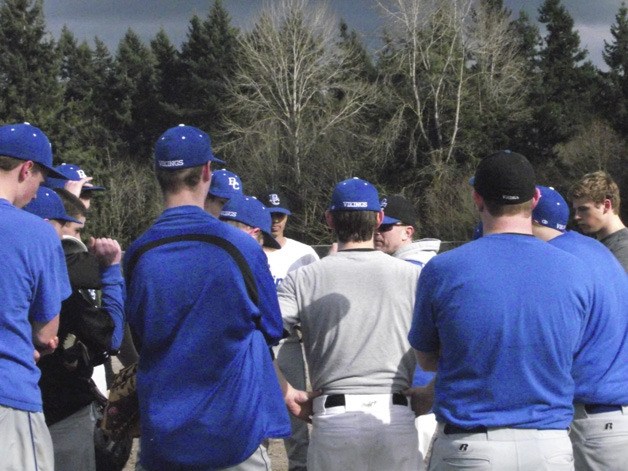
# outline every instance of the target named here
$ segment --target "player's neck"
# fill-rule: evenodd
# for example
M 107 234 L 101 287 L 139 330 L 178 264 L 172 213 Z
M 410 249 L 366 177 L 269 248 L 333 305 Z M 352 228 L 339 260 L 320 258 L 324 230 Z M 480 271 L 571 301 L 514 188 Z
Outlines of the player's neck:
M 7 172 L 0 172 L 0 198 L 8 201 L 14 205 L 18 193 L 18 189 L 16 183 L 16 178 L 13 173 Z
M 504 233 L 517 233 L 529 235 L 532 235 L 532 222 L 530 217 L 520 216 L 521 215 L 510 216 L 491 217 L 489 214 L 482 217 L 483 225 L 483 231 L 484 235 Z
M 353 241 L 343 242 L 338 241 L 338 251 L 346 250 L 365 249 L 374 249 L 374 242 L 372 238 L 371 240 L 367 241 L 363 241 L 357 242 Z
M 619 216 L 614 214 L 609 218 L 609 223 L 604 226 L 596 235 L 597 239 L 599 240 L 603 239 L 616 232 L 626 227 L 622 222 Z
M 176 193 L 169 193 L 164 196 L 164 205 L 166 209 L 182 206 L 196 206 L 204 210 L 205 197 L 206 193 L 199 186 L 191 189 L 187 188 L 183 189 Z

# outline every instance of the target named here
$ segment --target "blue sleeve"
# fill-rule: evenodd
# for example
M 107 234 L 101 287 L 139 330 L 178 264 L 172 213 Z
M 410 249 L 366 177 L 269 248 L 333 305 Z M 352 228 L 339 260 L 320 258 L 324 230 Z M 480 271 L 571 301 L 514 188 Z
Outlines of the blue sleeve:
M 434 274 L 433 263 L 428 263 L 422 271 L 417 287 L 416 301 L 413 316 L 411 328 L 408 337 L 409 342 L 413 348 L 419 351 L 426 352 L 432 352 L 437 351 L 440 345 L 433 304 L 433 296 L 435 295 L 437 288 Z
M 34 322 L 46 323 L 58 315 L 61 309 L 61 302 L 70 296 L 72 291 L 70 285 L 66 262 L 60 240 L 52 227 L 46 224 L 49 228 L 50 236 L 42 238 L 45 242 L 38 245 L 37 250 L 29 255 L 35 257 L 34 264 L 34 286 L 29 318 Z
M 122 342 L 124 331 L 124 314 L 125 286 L 121 271 L 120 264 L 107 267 L 102 267 L 101 272 L 102 290 L 101 305 L 107 312 L 113 320 L 114 328 L 111 344 L 111 350 L 118 350 Z
M 283 325 L 277 297 L 277 291 L 269 267 L 267 257 L 260 247 L 259 251 L 253 252 L 254 260 L 250 261 L 253 275 L 257 284 L 259 299 L 259 326 L 269 345 L 276 345 L 283 336 Z

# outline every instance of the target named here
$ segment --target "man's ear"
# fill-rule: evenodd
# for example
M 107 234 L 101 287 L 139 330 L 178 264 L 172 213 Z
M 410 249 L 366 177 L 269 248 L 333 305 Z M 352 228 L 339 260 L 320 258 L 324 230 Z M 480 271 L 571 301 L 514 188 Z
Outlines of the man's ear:
M 474 190 L 472 190 L 472 197 L 475 205 L 479 212 L 482 212 L 484 208 L 484 201 L 482 196 L 477 193 L 474 188 Z
M 334 229 L 334 225 L 333 216 L 329 210 L 326 210 L 325 213 L 325 219 L 328 227 L 333 230 Z
M 614 211 L 613 207 L 612 202 L 611 200 L 607 198 L 606 200 L 605 198 L 602 204 L 603 208 L 603 212 L 605 213 Z
M 19 167 L 19 181 L 23 181 L 33 172 L 34 168 L 34 162 L 29 160 L 22 163 Z
M 211 181 L 212 174 L 211 169 L 211 161 L 208 161 L 203 167 L 202 171 L 202 175 L 201 177 L 203 182 Z
M 403 239 L 404 241 L 409 239 L 412 240 L 415 230 L 413 226 L 406 226 L 404 230 L 404 237 Z

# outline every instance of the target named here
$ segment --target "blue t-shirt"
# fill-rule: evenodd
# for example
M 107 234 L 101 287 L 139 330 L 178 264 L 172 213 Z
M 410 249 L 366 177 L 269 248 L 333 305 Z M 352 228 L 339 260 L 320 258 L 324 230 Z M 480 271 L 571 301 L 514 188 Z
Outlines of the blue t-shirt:
M 216 245 L 196 241 L 172 243 L 151 249 L 142 255 L 127 282 L 127 320 L 141 342 L 138 381 L 142 435 L 141 462 L 149 469 L 210 469 L 232 466 L 247 459 L 265 438 L 290 436 L 290 423 L 265 337 L 275 345 L 281 337 L 283 329 L 276 291 L 265 255 L 257 242 L 246 233 L 220 221 L 194 206 L 181 206 L 165 210 L 152 227 L 131 245 L 125 256 L 125 272 L 128 278 L 128 261 L 141 245 L 166 237 L 187 234 L 206 234 L 222 237 L 237 247 L 250 267 L 256 282 L 260 300 L 257 307 L 249 298 L 241 270 L 228 253 Z
M 574 360 L 573 375 L 576 385 L 574 402 L 588 404 L 623 405 L 628 404 L 628 275 L 610 250 L 595 239 L 570 231 L 549 241 L 553 245 L 576 256 L 585 262 L 593 276 L 596 292 L 594 309 L 584 331 L 582 345 Z
M 3 263 L 0 280 L 0 404 L 23 411 L 42 412 L 41 393 L 38 384 L 40 372 L 33 359 L 34 348 L 31 322 L 47 323 L 59 314 L 62 300 L 68 297 L 71 293 L 65 260 L 60 240 L 52 226 L 40 218 L 15 207 L 4 199 L 0 199 L 0 259 Z
M 417 299 L 409 340 L 414 349 L 425 352 L 440 352 L 435 387 L 436 394 L 434 408 L 437 420 L 466 428 L 479 426 L 548 429 L 566 429 L 571 422 L 574 384 L 571 374 L 572 363 L 593 303 L 593 285 L 585 265 L 577 258 L 531 236 L 512 234 L 495 234 L 486 236 L 433 258 L 423 269 L 417 291 Z

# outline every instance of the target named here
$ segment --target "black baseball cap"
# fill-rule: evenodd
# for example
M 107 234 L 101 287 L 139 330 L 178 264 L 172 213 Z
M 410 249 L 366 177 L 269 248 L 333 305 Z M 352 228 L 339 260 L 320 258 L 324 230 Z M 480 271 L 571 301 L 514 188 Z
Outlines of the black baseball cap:
M 259 198 L 271 213 L 280 213 L 288 215 L 291 215 L 288 198 L 282 193 L 278 191 L 274 190 L 268 190 Z
M 476 170 L 475 175 L 472 180 L 475 191 L 486 200 L 493 201 L 506 205 L 523 203 L 532 199 L 535 193 L 535 173 L 531 164 L 523 155 L 507 150 L 503 150 L 488 156 L 481 160 Z
M 402 223 L 406 225 L 416 227 L 417 216 L 414 207 L 410 201 L 401 195 L 393 195 L 382 198 L 380 202 L 381 208 L 384 212 L 384 218 L 382 222 L 382 225 Z

